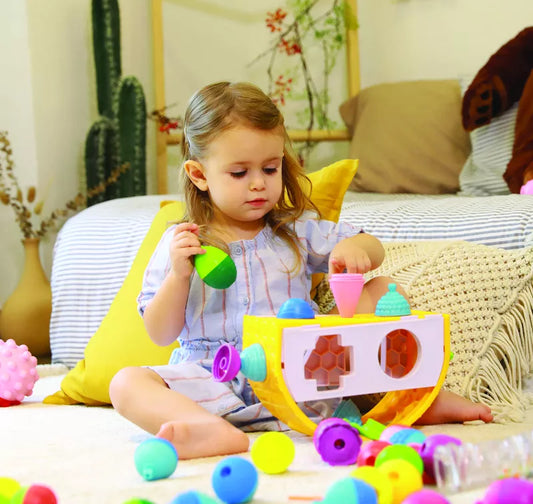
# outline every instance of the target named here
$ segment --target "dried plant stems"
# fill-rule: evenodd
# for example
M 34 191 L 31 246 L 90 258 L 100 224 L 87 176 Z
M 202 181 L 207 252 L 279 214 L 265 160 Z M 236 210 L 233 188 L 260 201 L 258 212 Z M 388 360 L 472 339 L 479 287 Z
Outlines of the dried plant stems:
M 104 181 L 87 191 L 87 195 L 79 193 L 65 204 L 64 208 L 60 208 L 53 211 L 47 216 L 43 218 L 36 224 L 35 222 L 42 212 L 44 204 L 43 200 L 36 200 L 37 190 L 33 185 L 24 193 L 20 187 L 18 180 L 15 174 L 11 145 L 6 131 L 0 131 L 0 201 L 14 210 L 15 218 L 25 239 L 32 238 L 42 238 L 52 229 L 56 229 L 59 221 L 65 219 L 68 215 L 85 207 L 87 203 L 87 198 L 91 198 L 102 193 L 111 185 L 116 183 L 120 176 L 129 169 L 129 163 L 124 163 L 111 172 L 110 176 Z

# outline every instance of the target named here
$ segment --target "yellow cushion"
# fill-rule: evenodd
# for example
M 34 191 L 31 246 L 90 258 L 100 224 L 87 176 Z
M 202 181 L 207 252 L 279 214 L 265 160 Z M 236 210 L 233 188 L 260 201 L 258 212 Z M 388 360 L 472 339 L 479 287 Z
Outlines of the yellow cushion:
M 323 219 L 336 222 L 339 218 L 342 204 L 345 194 L 356 173 L 359 161 L 354 159 L 345 159 L 336 162 L 319 170 L 307 174 L 313 184 L 311 198 L 320 211 Z
M 129 272 L 122 286 L 118 292 L 100 326 L 86 346 L 83 359 L 66 375 L 61 384 L 61 390 L 44 399 L 44 403 L 67 404 L 84 403 L 89 405 L 110 404 L 108 389 L 111 379 L 118 370 L 126 366 L 152 364 L 166 364 L 172 351 L 178 344 L 167 347 L 159 347 L 151 341 L 146 332 L 143 321 L 137 310 L 136 299 L 141 289 L 144 271 L 155 247 L 167 226 L 168 221 L 178 219 L 183 215 L 185 208 L 183 202 L 174 202 L 161 208 L 155 217 L 148 232 L 141 245 Z
M 152 343 L 146 332 L 142 319 L 138 313 L 136 300 L 141 288 L 145 268 L 169 221 L 179 219 L 183 214 L 185 205 L 181 202 L 173 202 L 164 205 L 156 215 L 122 286 L 118 292 L 100 326 L 86 346 L 83 359 L 66 375 L 61 384 L 61 390 L 45 398 L 43 402 L 53 404 L 74 404 L 101 405 L 110 403 L 108 390 L 110 381 L 117 371 L 126 366 L 133 366 L 166 364 L 177 343 L 166 347 L 160 347 Z M 322 213 L 324 218 L 336 221 L 339 216 L 343 197 L 357 169 L 357 160 L 342 160 L 308 175 L 313 182 L 312 199 Z

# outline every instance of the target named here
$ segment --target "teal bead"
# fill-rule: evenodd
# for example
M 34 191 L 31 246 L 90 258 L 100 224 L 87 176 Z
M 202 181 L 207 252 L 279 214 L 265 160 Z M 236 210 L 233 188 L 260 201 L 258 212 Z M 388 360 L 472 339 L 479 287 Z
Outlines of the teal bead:
M 218 504 L 217 500 L 208 496 L 197 491 L 192 490 L 178 495 L 168 504 Z
M 150 438 L 139 445 L 136 450 L 134 456 L 135 467 L 139 473 L 145 480 L 149 481 L 167 478 L 175 471 L 178 461 L 178 455 L 173 445 L 167 440 L 160 438 Z
M 375 489 L 367 483 L 361 480 L 350 477 L 345 477 L 333 483 L 328 489 L 321 503 L 326 504 L 350 503 L 357 504 L 377 504 L 377 494 Z
M 266 358 L 263 347 L 258 343 L 254 343 L 242 351 L 240 355 L 241 361 L 241 371 L 249 380 L 261 382 L 265 380 L 267 375 Z

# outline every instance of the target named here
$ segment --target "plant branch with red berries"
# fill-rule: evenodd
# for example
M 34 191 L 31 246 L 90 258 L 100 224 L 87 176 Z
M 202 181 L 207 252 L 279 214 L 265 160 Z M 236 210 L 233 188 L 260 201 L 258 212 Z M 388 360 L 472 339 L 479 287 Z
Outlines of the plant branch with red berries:
M 279 8 L 272 12 L 268 12 L 265 22 L 274 39 L 267 50 L 257 56 L 250 64 L 269 57 L 267 72 L 269 80 L 268 92 L 274 102 L 281 106 L 285 105 L 288 99 L 307 101 L 307 108 L 298 114 L 298 119 L 307 130 L 320 129 L 330 129 L 335 126 L 329 115 L 329 78 L 339 52 L 345 45 L 347 27 L 352 28 L 357 26 L 354 15 L 345 0 L 333 0 L 328 3 L 328 7 L 324 9 L 324 0 L 287 0 L 287 10 Z M 322 67 L 319 75 L 312 71 L 307 55 L 313 50 L 318 50 L 322 59 Z M 284 65 L 290 69 L 283 71 L 277 70 Z M 317 59 L 313 56 L 313 66 Z

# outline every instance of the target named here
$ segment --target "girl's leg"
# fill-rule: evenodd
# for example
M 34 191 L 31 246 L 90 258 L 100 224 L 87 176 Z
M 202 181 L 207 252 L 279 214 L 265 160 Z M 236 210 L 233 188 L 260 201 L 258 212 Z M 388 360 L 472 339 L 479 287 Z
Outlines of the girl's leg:
M 481 420 L 484 422 L 492 422 L 493 416 L 489 407 L 481 403 L 475 403 L 466 398 L 449 391 L 441 390 L 429 408 L 416 422 L 417 425 L 429 425 L 447 423 L 460 423 L 468 421 Z
M 401 285 L 397 284 L 391 277 L 379 276 L 372 279 L 365 283 L 364 287 L 357 306 L 356 313 L 374 313 L 377 303 L 381 297 L 389 291 L 388 287 L 390 283 L 396 283 L 396 291 L 405 297 L 409 302 L 409 300 L 405 291 Z
M 187 459 L 244 452 L 248 450 L 249 440 L 246 434 L 222 418 L 212 414 L 188 397 L 169 389 L 161 377 L 154 371 L 148 368 L 128 367 L 119 371 L 112 380 L 110 386 L 110 395 L 113 406 L 123 416 L 147 431 L 170 441 L 175 447 L 181 460 Z

